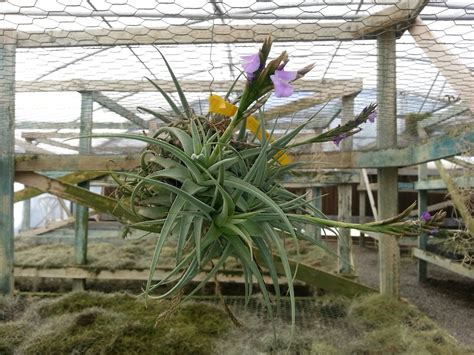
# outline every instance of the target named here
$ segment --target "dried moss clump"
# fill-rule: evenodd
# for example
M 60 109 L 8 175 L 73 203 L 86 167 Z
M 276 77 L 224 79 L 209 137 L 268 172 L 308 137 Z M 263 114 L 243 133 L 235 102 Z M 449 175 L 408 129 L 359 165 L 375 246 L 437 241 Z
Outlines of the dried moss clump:
M 231 323 L 225 313 L 216 307 L 202 303 L 185 303 L 166 319 L 155 326 L 157 316 L 170 307 L 167 301 L 149 302 L 147 309 L 142 301 L 130 296 L 122 294 L 109 295 L 83 292 L 69 294 L 63 297 L 42 301 L 30 308 L 19 321 L 0 324 L 0 353 L 43 354 L 145 354 L 207 354 L 212 353 L 216 339 L 228 330 Z

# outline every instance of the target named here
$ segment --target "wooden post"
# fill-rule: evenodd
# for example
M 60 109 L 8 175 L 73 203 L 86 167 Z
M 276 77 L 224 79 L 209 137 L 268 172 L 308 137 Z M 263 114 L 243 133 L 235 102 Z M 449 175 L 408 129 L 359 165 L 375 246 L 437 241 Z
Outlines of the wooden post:
M 14 285 L 13 269 L 14 251 L 14 212 L 13 208 L 14 202 L 14 163 L 15 159 L 14 154 L 14 131 L 15 109 L 15 35 L 11 36 L 14 32 L 1 31 L 0 34 L 0 295 L 13 295 Z
M 80 205 L 76 205 L 74 209 L 75 227 L 75 262 L 82 265 L 87 263 L 87 248 L 89 212 L 87 207 Z M 93 104 L 92 93 L 88 92 L 81 92 L 81 111 L 80 136 L 92 134 L 92 128 Z M 91 138 L 80 138 L 79 147 L 79 154 L 91 154 Z M 73 290 L 83 290 L 85 285 L 85 280 L 81 279 L 73 280 Z M 78 184 L 79 187 L 88 189 L 90 184 L 86 181 Z
M 396 37 L 393 29 L 388 29 L 377 37 L 378 62 L 377 71 L 377 92 L 378 106 L 377 129 L 377 145 L 378 149 L 397 147 L 396 100 Z M 381 235 L 379 246 L 380 284 L 380 290 L 382 294 L 400 298 L 400 255 L 398 243 L 396 237 L 388 235 Z M 380 220 L 398 214 L 398 168 L 379 168 L 378 173 L 378 210 Z
M 366 222 L 366 200 L 365 191 L 359 191 L 359 223 L 361 223 L 361 224 Z M 361 232 L 360 233 L 359 245 L 363 247 L 365 246 L 365 233 Z
M 427 211 L 428 206 L 427 199 L 428 191 L 426 190 L 418 190 L 418 216 L 421 217 L 422 213 Z M 418 268 L 417 273 L 418 281 L 421 282 L 425 281 L 427 277 L 427 261 L 417 258 Z M 427 176 L 427 164 L 420 164 L 418 167 L 418 181 L 422 181 L 426 180 Z M 425 250 L 427 245 L 428 235 L 423 231 L 418 237 L 418 248 Z
M 320 211 L 322 210 L 321 187 L 309 187 L 308 189 L 307 187 L 308 200 L 312 200 L 312 204 L 314 208 L 318 209 Z M 308 234 L 310 237 L 314 237 L 315 240 L 321 240 L 321 228 L 316 226 L 312 224 L 309 224 L 306 226 Z
M 313 202 L 313 206 L 322 212 L 322 188 L 318 186 L 319 187 L 313 187 L 312 190 L 312 196 L 314 200 Z M 315 227 L 315 239 L 319 241 L 321 240 L 321 228 L 319 227 Z
M 22 223 L 21 230 L 27 230 L 31 228 L 31 199 L 27 199 L 23 201 L 23 218 Z
M 340 237 L 338 241 L 338 272 L 342 274 L 349 274 L 353 273 L 352 250 L 351 229 L 339 229 Z M 352 184 L 340 184 L 338 187 L 338 219 L 341 221 L 351 221 L 352 213 Z M 354 101 L 354 96 L 344 96 L 342 99 L 342 124 L 343 124 L 353 119 Z M 341 151 L 348 151 L 352 150 L 352 137 L 348 137 L 341 142 Z

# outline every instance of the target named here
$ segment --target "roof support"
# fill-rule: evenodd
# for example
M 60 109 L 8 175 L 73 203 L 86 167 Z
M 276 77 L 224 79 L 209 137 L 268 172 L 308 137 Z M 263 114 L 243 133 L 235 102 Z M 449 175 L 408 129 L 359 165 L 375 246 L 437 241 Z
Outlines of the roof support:
M 15 54 L 16 50 L 13 38 L 5 36 L 0 33 L 0 295 L 12 296 L 14 285 L 13 269 L 14 251 L 14 213 L 13 209 L 15 163 L 14 150 L 15 92 Z
M 377 73 L 377 95 L 378 107 L 377 130 L 377 145 L 379 149 L 396 147 L 397 143 L 396 109 L 396 37 L 394 29 L 389 29 L 377 37 L 378 62 Z M 397 238 L 391 235 L 381 235 L 379 239 L 379 262 L 380 292 L 391 297 L 400 298 L 400 253 Z M 398 214 L 398 173 L 397 168 L 377 168 L 378 182 L 378 212 L 381 219 L 389 218 Z
M 91 99 L 111 111 L 127 119 L 131 122 L 143 128 L 148 129 L 149 123 L 134 113 L 100 92 L 95 91 L 91 93 Z M 82 93 L 83 97 L 86 93 Z
M 419 47 L 423 49 L 425 53 L 446 79 L 451 86 L 455 89 L 472 112 L 474 112 L 474 79 L 469 68 L 462 63 L 457 55 L 452 54 L 448 48 L 432 33 L 427 25 L 418 17 L 413 25 L 409 29 L 410 33 Z
M 402 25 L 416 17 L 426 2 L 425 0 L 403 0 L 395 5 L 390 6 L 378 12 L 352 21 L 287 24 L 263 24 L 243 25 L 227 24 L 201 25 L 191 26 L 173 25 L 157 28 L 149 28 L 138 26 L 131 26 L 118 29 L 92 28 L 81 31 L 53 30 L 34 33 L 30 32 L 18 32 L 18 39 L 17 46 L 21 48 L 54 47 L 135 45 L 168 44 L 247 43 L 261 42 L 271 33 L 274 41 L 295 41 L 348 40 L 365 39 L 370 38 L 386 28 Z

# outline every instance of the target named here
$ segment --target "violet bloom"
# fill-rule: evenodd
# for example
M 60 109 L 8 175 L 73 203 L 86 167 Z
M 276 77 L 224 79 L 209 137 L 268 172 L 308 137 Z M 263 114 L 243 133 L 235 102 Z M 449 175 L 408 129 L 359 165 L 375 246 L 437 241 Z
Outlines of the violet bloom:
M 243 61 L 242 65 L 245 72 L 250 81 L 253 77 L 253 73 L 257 71 L 259 69 L 260 65 L 260 56 L 258 52 L 257 54 L 256 54 L 241 56 L 241 58 Z
M 376 111 L 374 111 L 370 113 L 368 117 L 368 121 L 372 123 L 374 123 L 377 116 L 377 115 Z
M 272 75 L 270 77 L 273 83 L 275 90 L 275 95 L 278 97 L 288 97 L 292 95 L 294 90 L 292 86 L 288 82 L 295 80 L 297 75 L 296 71 L 275 70 L 275 73 Z
M 333 139 L 333 143 L 337 146 L 339 146 L 340 142 L 344 139 L 346 138 L 346 134 L 342 134 L 337 136 Z
M 419 218 L 425 222 L 427 222 L 431 219 L 431 215 L 428 211 L 424 211 Z

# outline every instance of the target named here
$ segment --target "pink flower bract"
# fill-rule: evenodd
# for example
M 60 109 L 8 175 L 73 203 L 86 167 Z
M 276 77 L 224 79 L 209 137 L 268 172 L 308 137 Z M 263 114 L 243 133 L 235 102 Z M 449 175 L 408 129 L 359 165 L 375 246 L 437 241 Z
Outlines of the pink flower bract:
M 252 76 L 253 73 L 259 69 L 260 65 L 260 56 L 258 52 L 257 54 L 256 54 L 241 56 L 241 58 L 243 61 L 242 65 L 244 70 L 247 75 L 248 76 Z
M 292 95 L 294 90 L 292 86 L 288 83 L 291 81 L 296 79 L 297 73 L 296 71 L 292 71 L 276 70 L 274 74 L 270 76 L 271 79 L 274 85 L 275 91 L 275 95 L 278 97 L 288 97 Z

